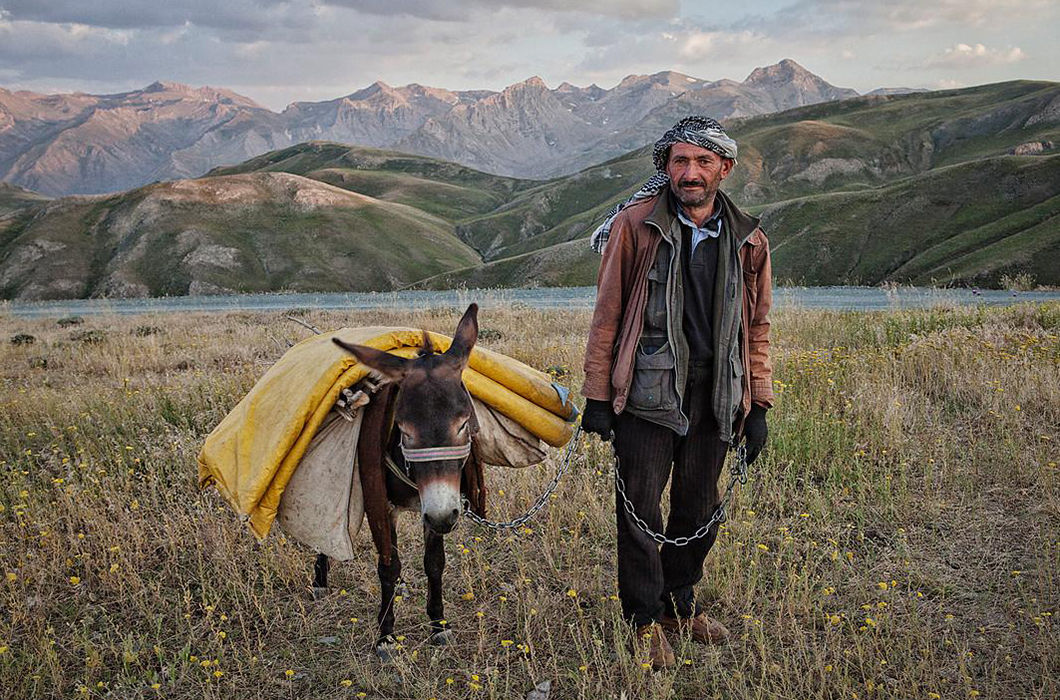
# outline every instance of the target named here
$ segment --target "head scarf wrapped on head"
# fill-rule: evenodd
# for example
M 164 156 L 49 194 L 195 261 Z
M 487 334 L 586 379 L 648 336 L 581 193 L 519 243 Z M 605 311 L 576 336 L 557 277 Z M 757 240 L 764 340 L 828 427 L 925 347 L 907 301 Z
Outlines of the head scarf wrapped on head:
M 608 215 L 605 221 L 592 233 L 591 246 L 595 252 L 602 253 L 609 237 L 611 226 L 617 214 L 632 203 L 652 197 L 669 187 L 670 181 L 666 173 L 666 168 L 670 150 L 673 144 L 681 142 L 703 147 L 735 162 L 737 157 L 737 143 L 725 133 L 721 124 L 712 118 L 701 116 L 690 116 L 681 120 L 670 129 L 655 143 L 652 157 L 657 172 L 635 193 L 628 199 L 614 208 Z

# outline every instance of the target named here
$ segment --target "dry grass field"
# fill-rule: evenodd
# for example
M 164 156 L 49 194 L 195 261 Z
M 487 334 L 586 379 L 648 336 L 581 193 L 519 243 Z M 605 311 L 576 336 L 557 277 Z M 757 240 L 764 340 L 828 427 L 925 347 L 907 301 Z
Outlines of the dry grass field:
M 365 528 L 363 558 L 332 566 L 332 595 L 314 603 L 310 595 L 313 552 L 275 532 L 259 545 L 215 492 L 197 490 L 195 458 L 204 436 L 304 330 L 275 313 L 87 317 L 80 323 L 19 319 L 0 306 L 0 695 L 12 698 L 521 698 L 540 681 L 551 680 L 551 698 L 1054 698 L 1060 696 L 1060 303 L 995 310 L 967 308 L 865 314 L 788 310 L 773 315 L 777 406 L 770 414 L 771 443 L 737 496 L 735 511 L 708 560 L 699 599 L 735 633 L 732 644 L 714 649 L 677 642 L 678 668 L 653 674 L 627 652 L 628 633 L 615 595 L 614 504 L 609 447 L 586 439 L 549 507 L 521 531 L 497 535 L 464 521 L 447 539 L 446 612 L 457 641 L 443 650 L 428 647 L 420 527 L 407 515 L 399 532 L 408 591 L 397 607 L 403 651 L 387 666 L 371 654 L 378 593 L 373 551 Z M 589 313 L 487 308 L 479 313 L 484 345 L 547 371 L 572 388 L 578 388 Z M 369 324 L 408 325 L 451 334 L 462 308 L 441 311 L 303 312 L 305 320 L 322 328 Z M 555 458 L 539 468 L 490 470 L 491 516 L 520 515 L 552 476 Z

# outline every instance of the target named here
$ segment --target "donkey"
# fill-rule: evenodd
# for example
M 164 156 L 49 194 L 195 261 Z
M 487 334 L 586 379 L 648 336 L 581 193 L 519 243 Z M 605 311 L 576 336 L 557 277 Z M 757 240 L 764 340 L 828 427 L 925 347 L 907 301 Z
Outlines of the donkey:
M 440 646 L 450 642 L 452 633 L 443 615 L 442 576 L 445 565 L 443 536 L 454 528 L 461 513 L 462 497 L 467 497 L 475 511 L 484 516 L 485 492 L 482 467 L 471 455 L 471 441 L 477 429 L 472 401 L 460 378 L 478 336 L 477 305 L 472 303 L 459 322 L 451 346 L 445 353 L 436 353 L 425 331 L 423 347 L 416 358 L 407 359 L 333 338 L 334 343 L 356 356 L 359 361 L 389 380 L 365 409 L 358 449 L 359 466 L 367 516 L 378 559 L 378 572 L 382 598 L 378 616 L 379 635 L 375 644 L 375 653 L 386 661 L 397 640 L 393 637 L 395 588 L 401 577 L 401 564 L 396 548 L 396 517 L 399 510 L 420 510 L 425 540 L 424 567 L 428 580 L 427 611 L 431 628 L 429 643 Z M 318 553 L 315 569 L 314 589 L 327 589 L 328 557 Z

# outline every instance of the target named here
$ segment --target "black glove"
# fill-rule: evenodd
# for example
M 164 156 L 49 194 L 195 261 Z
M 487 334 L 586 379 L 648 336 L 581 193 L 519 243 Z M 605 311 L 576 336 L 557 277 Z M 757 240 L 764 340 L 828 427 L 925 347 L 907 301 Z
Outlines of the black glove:
M 757 404 L 752 404 L 751 410 L 745 420 L 744 429 L 746 440 L 746 458 L 747 464 L 751 464 L 758 456 L 766 443 L 768 435 L 768 428 L 766 418 L 767 409 Z
M 614 417 L 611 405 L 609 401 L 586 399 L 586 404 L 581 423 L 583 431 L 599 435 L 602 440 L 607 441 L 611 440 Z

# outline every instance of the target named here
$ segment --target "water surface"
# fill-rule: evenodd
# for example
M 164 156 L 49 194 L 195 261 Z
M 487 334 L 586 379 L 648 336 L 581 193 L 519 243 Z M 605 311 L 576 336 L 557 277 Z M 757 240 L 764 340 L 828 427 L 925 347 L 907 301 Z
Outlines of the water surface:
M 484 308 L 500 308 L 519 306 L 542 309 L 591 309 L 595 301 L 596 287 L 567 287 L 563 288 L 541 288 L 353 293 L 302 293 L 193 296 L 128 299 L 91 299 L 32 302 L 13 301 L 0 303 L 0 309 L 27 318 L 75 315 L 113 314 L 187 313 L 238 311 L 283 311 L 297 309 L 355 310 L 392 308 L 418 310 L 453 307 L 462 308 L 474 300 Z M 1016 303 L 1060 300 L 1060 291 L 1015 292 L 998 290 L 944 289 L 905 287 L 890 289 L 875 287 L 833 286 L 829 287 L 779 287 L 774 290 L 774 309 L 794 308 L 865 311 L 963 305 L 1003 306 Z

